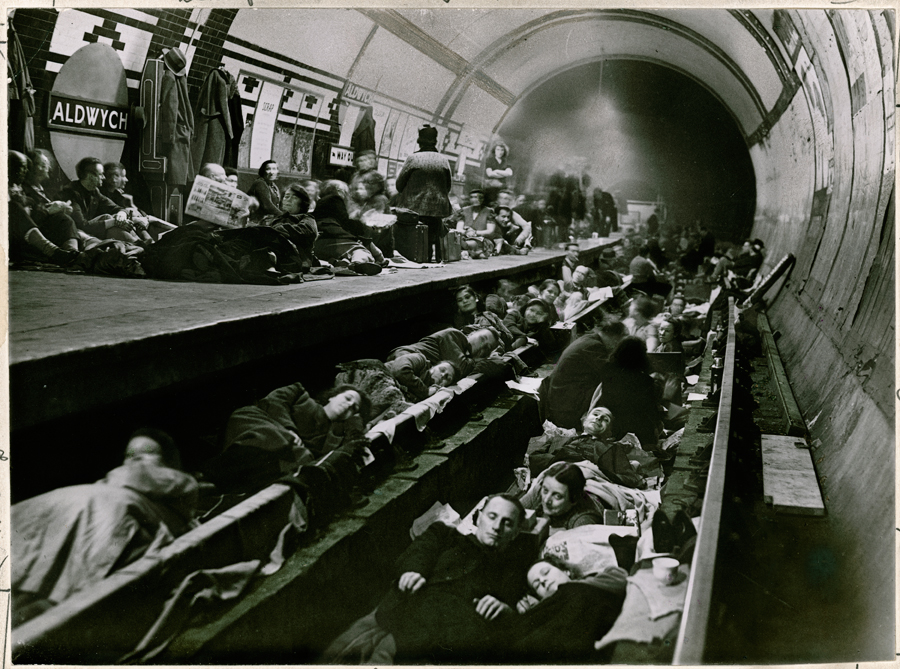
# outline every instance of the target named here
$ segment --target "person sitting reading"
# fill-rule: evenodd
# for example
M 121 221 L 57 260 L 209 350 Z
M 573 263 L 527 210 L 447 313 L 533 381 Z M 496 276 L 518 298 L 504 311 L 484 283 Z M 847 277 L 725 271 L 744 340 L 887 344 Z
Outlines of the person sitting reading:
M 13 627 L 24 622 L 142 557 L 151 546 L 162 547 L 196 525 L 193 516 L 197 504 L 199 484 L 193 477 L 181 471 L 180 453 L 169 434 L 153 428 L 142 428 L 132 433 L 125 450 L 123 464 L 109 472 L 104 479 L 92 484 L 64 487 L 15 504 L 11 508 L 12 581 Z

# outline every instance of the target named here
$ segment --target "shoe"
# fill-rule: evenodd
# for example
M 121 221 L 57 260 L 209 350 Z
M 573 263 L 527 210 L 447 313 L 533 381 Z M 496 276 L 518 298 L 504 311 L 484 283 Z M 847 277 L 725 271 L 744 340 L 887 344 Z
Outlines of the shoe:
M 60 249 L 56 249 L 49 257 L 50 262 L 65 267 L 70 266 L 79 256 L 79 251 Z
M 362 275 L 369 276 L 373 276 L 379 274 L 382 270 L 381 266 L 375 263 L 363 262 L 361 263 L 355 263 L 350 265 L 350 269 Z
M 653 542 L 653 550 L 657 553 L 670 553 L 674 547 L 676 536 L 676 531 L 663 510 L 657 509 L 652 520 Z

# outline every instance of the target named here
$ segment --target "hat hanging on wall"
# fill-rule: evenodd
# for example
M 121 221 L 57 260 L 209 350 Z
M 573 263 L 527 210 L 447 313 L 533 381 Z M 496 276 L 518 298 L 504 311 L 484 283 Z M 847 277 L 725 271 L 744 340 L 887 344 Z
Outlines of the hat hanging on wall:
M 176 77 L 182 77 L 186 75 L 187 71 L 187 63 L 184 54 L 177 48 L 163 49 L 163 59 L 166 66 Z

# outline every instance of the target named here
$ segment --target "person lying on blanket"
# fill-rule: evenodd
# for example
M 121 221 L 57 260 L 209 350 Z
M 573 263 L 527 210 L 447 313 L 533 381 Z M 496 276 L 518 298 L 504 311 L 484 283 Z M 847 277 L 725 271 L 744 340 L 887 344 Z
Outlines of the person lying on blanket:
M 455 382 L 458 377 L 458 371 L 455 364 L 445 359 L 433 365 L 422 353 L 411 353 L 406 355 L 402 355 L 384 364 L 391 375 L 403 389 L 408 398 L 412 401 L 420 401 L 436 393 L 440 388 L 448 386 Z
M 476 371 L 477 362 L 487 358 L 500 348 L 499 339 L 496 332 L 488 328 L 477 328 L 467 333 L 455 328 L 446 328 L 422 338 L 419 342 L 395 348 L 387 357 L 387 361 L 391 362 L 404 355 L 419 353 L 423 355 L 431 365 L 436 365 L 443 361 L 449 361 L 457 368 L 460 378 L 468 376 Z
M 527 572 L 527 582 L 532 593 L 518 602 L 517 609 L 520 615 L 512 620 L 505 636 L 509 647 L 504 656 L 506 662 L 526 663 L 545 658 L 556 664 L 571 664 L 588 662 L 603 663 L 605 658 L 594 650 L 594 643 L 607 633 L 620 614 L 625 596 L 627 572 L 619 566 L 609 566 L 601 573 L 585 577 L 558 564 L 552 557 L 536 562 Z
M 338 385 L 326 392 L 318 401 L 312 398 L 300 382 L 276 389 L 253 405 L 240 408 L 232 413 L 226 426 L 224 451 L 204 466 L 205 477 L 223 492 L 246 492 L 261 488 L 282 476 L 296 472 L 300 466 L 310 466 L 327 454 L 335 452 L 335 458 L 329 459 L 339 472 L 353 474 L 361 463 L 362 453 L 368 442 L 364 436 L 364 425 L 372 405 L 365 392 L 351 385 Z
M 126 448 L 123 464 L 112 470 L 101 480 L 92 484 L 64 487 L 15 504 L 11 508 L 12 586 L 13 628 L 32 618 L 143 556 L 151 546 L 162 547 L 195 525 L 193 517 L 197 504 L 199 485 L 193 477 L 181 471 L 180 455 L 172 438 L 161 430 L 142 428 L 133 433 Z
M 324 663 L 345 662 L 349 656 L 349 649 L 362 632 L 379 631 L 377 646 L 360 659 L 380 663 L 393 662 L 399 664 L 452 662 L 481 663 L 500 660 L 502 636 L 508 620 L 516 615 L 514 606 L 526 593 L 525 574 L 534 557 L 534 547 L 531 542 L 515 542 L 525 518 L 525 512 L 518 500 L 506 494 L 491 495 L 477 515 L 474 534 L 463 534 L 453 527 L 436 521 L 406 549 L 396 562 L 397 579 L 374 613 L 358 621 L 335 641 L 325 654 Z

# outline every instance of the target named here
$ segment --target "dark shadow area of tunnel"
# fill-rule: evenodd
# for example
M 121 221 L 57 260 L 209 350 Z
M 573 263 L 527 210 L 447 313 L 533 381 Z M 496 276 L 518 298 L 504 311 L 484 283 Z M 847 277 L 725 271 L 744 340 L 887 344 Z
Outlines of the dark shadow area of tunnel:
M 732 115 L 711 92 L 692 79 L 664 65 L 634 60 L 609 60 L 576 66 L 546 81 L 516 102 L 497 133 L 510 145 L 510 162 L 518 169 L 517 184 L 529 183 L 529 190 L 541 190 L 552 172 L 568 161 L 584 162 L 590 179 L 588 193 L 597 187 L 630 200 L 655 201 L 659 198 L 669 206 L 669 217 L 684 225 L 701 219 L 719 239 L 738 242 L 749 236 L 753 225 L 756 195 L 755 176 L 747 144 Z

